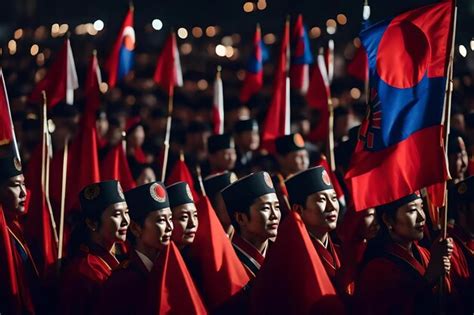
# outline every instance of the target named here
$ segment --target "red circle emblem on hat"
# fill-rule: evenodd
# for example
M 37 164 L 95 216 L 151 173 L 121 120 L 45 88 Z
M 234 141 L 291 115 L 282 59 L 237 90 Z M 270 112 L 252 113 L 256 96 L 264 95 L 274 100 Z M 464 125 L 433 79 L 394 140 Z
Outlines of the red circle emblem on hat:
M 330 186 L 331 184 L 330 178 L 327 172 L 325 171 L 327 170 L 323 170 L 321 176 L 322 176 L 322 180 L 326 185 Z
M 264 172 L 264 180 L 268 187 L 271 187 L 269 188 L 274 189 L 273 183 L 268 173 Z
M 150 194 L 153 199 L 159 202 L 164 202 L 166 199 L 166 190 L 159 184 L 158 183 L 154 183 L 154 184 L 150 186 Z
M 297 147 L 302 148 L 306 145 L 305 144 L 303 137 L 300 135 L 302 134 L 296 133 L 293 138 L 294 143 Z

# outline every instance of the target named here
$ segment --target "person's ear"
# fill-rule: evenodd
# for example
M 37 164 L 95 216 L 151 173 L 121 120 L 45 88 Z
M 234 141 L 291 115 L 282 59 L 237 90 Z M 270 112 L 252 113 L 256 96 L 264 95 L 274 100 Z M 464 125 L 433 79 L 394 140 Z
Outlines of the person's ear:
M 240 226 L 246 226 L 248 219 L 246 214 L 241 212 L 235 212 L 234 215 L 235 220 L 239 225 Z
M 388 230 L 392 231 L 391 230 L 393 229 L 393 225 L 394 223 L 392 219 L 385 213 L 383 213 L 382 218 L 383 223 L 387 226 Z
M 141 226 L 133 221 L 131 221 L 130 224 L 129 228 L 131 232 L 136 239 L 138 239 L 140 238 L 142 234 L 142 230 Z
M 303 207 L 301 205 L 297 204 L 293 204 L 292 206 L 292 210 L 299 214 L 300 215 L 302 215 L 303 209 Z
M 97 222 L 90 219 L 91 218 L 86 218 L 85 222 L 87 226 L 90 230 L 94 232 L 97 231 L 98 227 L 98 226 Z

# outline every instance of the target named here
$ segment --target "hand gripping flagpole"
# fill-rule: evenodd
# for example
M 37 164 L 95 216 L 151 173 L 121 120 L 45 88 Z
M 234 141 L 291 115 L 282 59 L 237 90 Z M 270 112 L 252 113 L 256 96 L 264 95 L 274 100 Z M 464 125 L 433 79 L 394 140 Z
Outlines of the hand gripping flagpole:
M 51 148 L 50 149 L 47 116 L 47 100 L 46 93 L 43 89 L 42 94 L 43 99 L 42 116 L 42 146 L 41 177 L 42 193 L 44 193 L 51 223 L 56 244 L 58 246 L 58 237 L 57 228 L 49 196 L 49 179 L 50 159 L 49 155 Z
M 168 110 L 168 114 L 167 121 L 165 138 L 164 143 L 164 156 L 162 169 L 161 180 L 164 183 L 166 175 L 166 171 L 167 167 L 169 151 L 170 144 L 169 143 L 170 139 L 171 125 L 172 121 L 173 103 L 173 102 L 174 87 L 172 83 L 169 88 Z

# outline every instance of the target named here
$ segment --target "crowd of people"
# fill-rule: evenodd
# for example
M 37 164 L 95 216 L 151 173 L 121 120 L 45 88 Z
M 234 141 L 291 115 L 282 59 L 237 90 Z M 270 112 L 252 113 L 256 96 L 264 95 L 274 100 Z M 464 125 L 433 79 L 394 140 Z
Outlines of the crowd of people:
M 13 55 L 3 50 L 2 66 L 9 95 L 13 124 L 21 160 L 16 157 L 13 146 L 4 145 L 0 159 L 0 208 L 6 229 L 6 237 L 13 256 L 14 270 L 5 270 L 7 263 L 0 259 L 0 314 L 307 314 L 314 313 L 397 314 L 434 313 L 471 314 L 474 310 L 474 103 L 473 77 L 461 62 L 455 74 L 453 102 L 448 143 L 449 170 L 452 178 L 448 183 L 448 234 L 446 239 L 430 214 L 427 197 L 417 191 L 390 203 L 356 212 L 351 206 L 351 195 L 343 180 L 358 138 L 358 129 L 366 113 L 363 84 L 348 77 L 341 65 L 346 63 L 341 50 L 336 50 L 337 69 L 333 85 L 335 156 L 336 171 L 332 171 L 325 155 L 327 148 L 323 142 L 313 142 L 310 135 L 320 116 L 306 104 L 304 96 L 295 91 L 291 93 L 291 133 L 276 139 L 274 153 L 261 149 L 260 133 L 270 96 L 269 80 L 260 93 L 244 104 L 238 100 L 238 70 L 230 64 L 223 66 L 225 133 L 215 135 L 212 124 L 212 88 L 202 88 L 202 80 L 213 82 L 214 62 L 201 73 L 197 72 L 200 55 L 194 50 L 183 59 L 184 85 L 175 93 L 167 170 L 163 170 L 163 152 L 167 121 L 167 95 L 153 84 L 152 74 L 154 55 L 146 51 L 137 51 L 134 71 L 115 88 L 102 87 L 102 103 L 95 115 L 97 150 L 100 168 L 107 168 L 107 155 L 117 147 L 124 148 L 126 160 L 120 167 L 129 169 L 132 179 L 126 183 L 107 177 L 81 188 L 64 221 L 64 257 L 44 268 L 37 263 L 44 255 L 25 226 L 31 225 L 28 196 L 34 178 L 27 178 L 39 164 L 37 151 L 42 145 L 41 107 L 30 103 L 28 96 L 36 82 L 43 77 L 48 62 L 19 48 Z M 78 89 L 74 106 L 61 102 L 48 112 L 52 151 L 49 197 L 54 218 L 59 222 L 61 205 L 62 161 L 66 142 L 72 145 L 79 136 L 85 101 L 84 90 Z M 83 74 L 92 49 L 89 44 L 75 46 L 72 38 L 79 74 Z M 33 30 L 25 29 L 18 45 L 29 46 L 35 36 Z M 183 164 L 189 175 L 187 180 L 169 181 Z M 18 284 L 16 297 L 9 294 L 7 283 L 14 272 Z M 54 55 L 51 48 L 43 48 L 42 59 Z M 271 78 L 273 67 L 265 66 L 266 77 Z M 163 172 L 168 175 L 164 183 L 159 180 Z M 67 178 L 67 186 L 77 178 Z M 79 156 L 68 156 L 70 162 Z

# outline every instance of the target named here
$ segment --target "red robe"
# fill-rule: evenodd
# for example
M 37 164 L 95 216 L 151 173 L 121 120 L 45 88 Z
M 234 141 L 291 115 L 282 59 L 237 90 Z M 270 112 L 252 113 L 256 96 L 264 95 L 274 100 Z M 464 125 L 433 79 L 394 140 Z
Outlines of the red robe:
M 105 249 L 96 245 L 87 246 L 83 245 L 80 250 L 80 254 L 73 258 L 71 262 L 66 266 L 62 276 L 60 288 L 60 314 L 91 314 L 94 309 L 97 305 L 101 287 L 111 274 L 113 269 L 117 268 L 119 264 L 118 260 L 109 252 Z
M 232 240 L 232 244 L 240 261 L 241 261 L 245 268 L 250 278 L 251 279 L 255 278 L 258 272 L 263 264 L 265 257 L 253 246 L 248 242 L 242 238 L 238 234 L 234 234 Z
M 436 295 L 433 290 L 433 285 L 431 285 L 423 278 L 430 259 L 430 254 L 428 250 L 419 246 L 414 243 L 412 249 L 414 257 L 405 249 L 397 244 L 391 242 L 386 244 L 383 252 L 379 256 L 368 262 L 362 271 L 358 282 L 356 286 L 356 309 L 359 314 L 431 314 L 439 305 L 436 300 Z
M 129 259 L 121 263 L 104 284 L 102 288 L 101 300 L 99 304 L 100 314 L 109 314 L 113 315 L 126 314 L 135 314 L 140 313 L 139 308 L 145 305 L 147 294 L 147 282 L 150 274 L 141 259 L 138 255 L 135 250 L 132 250 Z
M 317 240 L 311 236 L 311 239 L 315 248 L 328 275 L 335 288 L 340 292 L 344 292 L 340 284 L 339 275 L 341 267 L 340 254 L 340 250 L 339 246 L 335 245 L 332 241 L 330 236 L 328 236 L 328 243 L 326 248 Z

